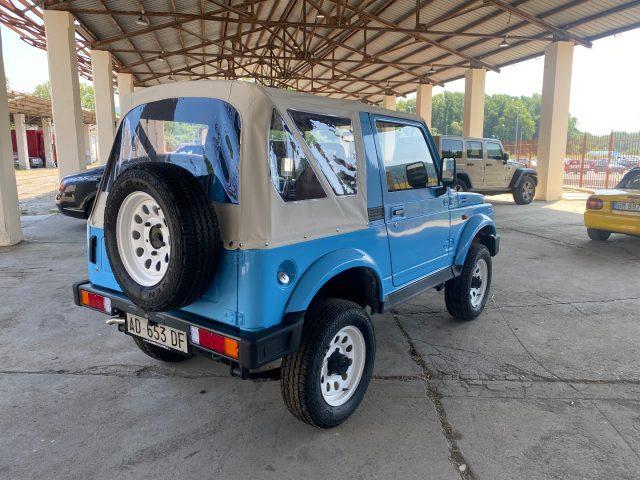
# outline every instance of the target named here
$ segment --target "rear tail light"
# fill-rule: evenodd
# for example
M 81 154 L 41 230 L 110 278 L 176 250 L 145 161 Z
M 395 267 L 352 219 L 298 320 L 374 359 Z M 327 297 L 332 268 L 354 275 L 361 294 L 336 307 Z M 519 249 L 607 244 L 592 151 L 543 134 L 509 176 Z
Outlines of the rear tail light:
M 586 204 L 586 208 L 589 209 L 595 210 L 599 210 L 603 208 L 603 202 L 600 198 L 594 197 L 589 197 Z
M 192 343 L 201 347 L 237 360 L 239 353 L 239 344 L 237 340 L 192 325 L 190 328 Z
M 106 297 L 93 293 L 83 290 L 80 291 L 81 304 L 87 307 L 95 309 L 101 311 L 110 315 L 113 313 L 110 298 Z

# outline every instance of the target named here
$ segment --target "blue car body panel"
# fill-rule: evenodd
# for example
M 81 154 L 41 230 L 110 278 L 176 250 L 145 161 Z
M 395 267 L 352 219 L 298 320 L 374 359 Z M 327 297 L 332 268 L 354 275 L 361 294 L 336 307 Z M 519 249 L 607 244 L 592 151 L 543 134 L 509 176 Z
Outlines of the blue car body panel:
M 495 235 L 492 206 L 484 203 L 480 194 L 448 192 L 437 196 L 437 187 L 389 192 L 384 179 L 385 171 L 374 124 L 377 119 L 400 120 L 361 112 L 359 116 L 365 156 L 369 226 L 363 229 L 269 249 L 251 250 L 221 250 L 218 268 L 213 283 L 202 298 L 181 310 L 248 331 L 259 331 L 281 323 L 285 314 L 304 311 L 322 286 L 333 277 L 351 268 L 368 268 L 374 273 L 380 286 L 379 296 L 381 301 L 410 284 L 449 267 L 463 263 L 471 243 L 480 230 L 487 229 Z M 96 245 L 94 257 L 89 259 L 89 278 L 92 284 L 118 292 L 122 292 L 110 268 L 102 229 L 88 226 L 88 243 Z M 431 136 L 424 124 L 408 120 L 399 121 L 421 128 L 436 164 L 438 156 Z M 290 282 L 283 284 L 278 281 L 278 271 L 287 273 Z M 396 215 L 398 208 L 403 210 L 403 216 Z

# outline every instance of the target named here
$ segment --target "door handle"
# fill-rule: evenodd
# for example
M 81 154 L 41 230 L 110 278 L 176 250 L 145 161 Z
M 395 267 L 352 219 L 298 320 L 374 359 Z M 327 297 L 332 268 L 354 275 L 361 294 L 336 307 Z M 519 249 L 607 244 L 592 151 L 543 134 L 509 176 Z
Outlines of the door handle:
M 405 212 L 403 207 L 396 207 L 391 210 L 392 217 L 404 217 Z
M 469 166 L 474 166 L 474 163 L 472 162 L 467 162 L 466 165 Z

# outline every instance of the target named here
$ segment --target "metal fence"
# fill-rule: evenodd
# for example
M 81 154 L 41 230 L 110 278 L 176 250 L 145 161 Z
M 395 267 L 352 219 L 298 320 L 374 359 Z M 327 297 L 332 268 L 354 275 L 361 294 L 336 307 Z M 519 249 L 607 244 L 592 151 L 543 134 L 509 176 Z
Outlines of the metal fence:
M 568 186 L 591 189 L 606 188 L 614 187 L 629 169 L 640 166 L 640 132 L 612 132 L 607 135 L 594 135 L 585 133 L 576 138 L 570 139 L 567 143 L 566 156 L 564 160 L 564 185 Z M 509 152 L 512 158 L 533 167 L 537 165 L 537 141 L 524 141 L 515 143 L 504 143 L 505 150 Z

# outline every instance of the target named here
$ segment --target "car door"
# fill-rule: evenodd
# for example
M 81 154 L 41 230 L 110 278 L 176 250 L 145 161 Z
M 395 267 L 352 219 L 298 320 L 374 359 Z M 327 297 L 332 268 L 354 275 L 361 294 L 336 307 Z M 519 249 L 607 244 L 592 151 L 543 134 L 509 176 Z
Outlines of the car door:
M 467 139 L 465 141 L 466 155 L 464 169 L 469 175 L 472 183 L 472 187 L 475 188 L 482 189 L 484 185 L 484 164 L 483 145 L 481 140 Z
M 505 169 L 504 154 L 500 143 L 496 141 L 490 141 L 485 141 L 485 156 L 484 187 L 491 189 L 501 189 L 506 187 L 505 182 Z
M 376 139 L 376 147 L 381 170 L 385 216 L 391 259 L 393 284 L 397 286 L 403 285 L 449 266 L 450 200 L 448 193 L 440 194 L 438 168 L 434 160 L 436 156 L 431 144 L 427 141 L 428 135 L 425 126 L 417 122 L 389 117 L 373 116 L 372 121 Z

